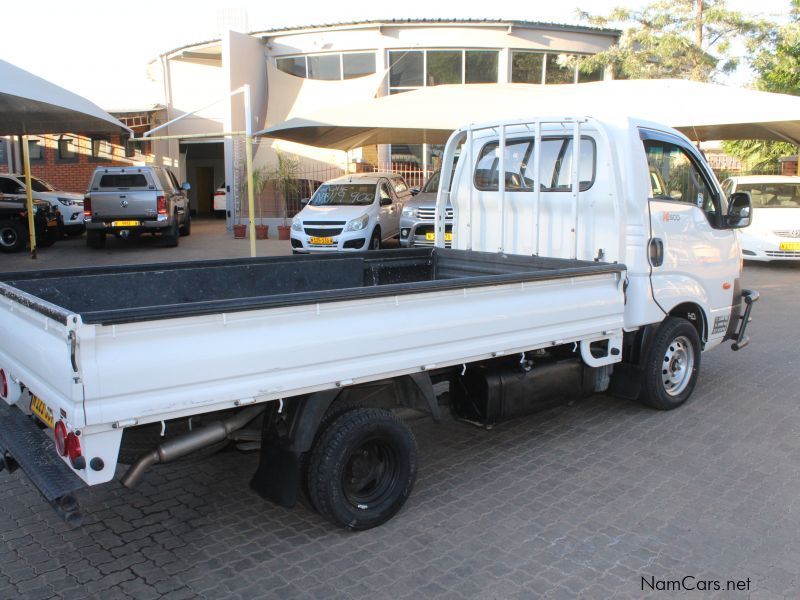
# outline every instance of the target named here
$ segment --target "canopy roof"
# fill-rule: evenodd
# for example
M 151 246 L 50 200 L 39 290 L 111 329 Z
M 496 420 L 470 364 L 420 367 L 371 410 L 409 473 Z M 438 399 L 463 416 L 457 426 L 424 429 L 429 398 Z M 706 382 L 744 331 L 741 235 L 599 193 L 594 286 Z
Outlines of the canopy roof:
M 7 62 L 0 60 L 0 135 L 24 135 L 50 133 L 119 133 L 130 130 L 119 121 L 88 100 L 34 75 Z
M 498 119 L 528 118 L 539 115 L 629 116 L 660 122 L 678 129 L 693 140 L 744 139 L 780 140 L 800 144 L 800 97 L 683 80 L 617 80 L 569 85 L 485 84 L 436 86 L 318 111 L 277 124 L 258 133 L 267 137 L 283 139 L 308 145 L 346 150 L 366 145 L 390 143 L 444 143 L 452 131 L 464 125 Z

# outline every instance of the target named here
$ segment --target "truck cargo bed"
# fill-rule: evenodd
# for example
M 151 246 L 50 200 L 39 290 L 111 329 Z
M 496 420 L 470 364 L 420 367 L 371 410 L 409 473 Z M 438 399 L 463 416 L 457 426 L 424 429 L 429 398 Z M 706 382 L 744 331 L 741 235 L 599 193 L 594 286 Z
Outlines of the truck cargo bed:
M 83 323 L 107 325 L 190 316 L 399 295 L 467 287 L 535 281 L 624 271 L 624 265 L 566 259 L 510 255 L 435 248 L 421 248 L 348 254 L 258 258 L 38 271 L 0 275 L 0 294 L 20 301 L 52 318 L 65 322 L 69 315 L 80 314 Z

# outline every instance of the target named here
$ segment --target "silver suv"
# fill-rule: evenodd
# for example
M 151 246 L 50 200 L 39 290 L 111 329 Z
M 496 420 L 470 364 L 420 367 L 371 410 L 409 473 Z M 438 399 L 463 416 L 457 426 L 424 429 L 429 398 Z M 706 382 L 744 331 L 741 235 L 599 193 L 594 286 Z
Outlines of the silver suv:
M 440 171 L 436 171 L 428 179 L 420 192 L 411 199 L 405 203 L 400 220 L 400 243 L 403 247 L 426 246 L 434 246 L 435 221 L 434 217 L 439 183 Z M 452 206 L 449 202 L 446 208 L 445 235 L 445 246 L 450 248 L 452 237 L 453 211 Z
M 173 173 L 166 168 L 153 166 L 136 167 L 98 167 L 93 174 L 84 202 L 84 211 L 88 246 L 94 248 L 104 248 L 107 233 L 122 238 L 148 233 L 161 235 L 162 246 L 177 246 L 179 237 L 191 235 L 191 216 L 186 191 L 190 189 L 189 183 L 179 184 Z

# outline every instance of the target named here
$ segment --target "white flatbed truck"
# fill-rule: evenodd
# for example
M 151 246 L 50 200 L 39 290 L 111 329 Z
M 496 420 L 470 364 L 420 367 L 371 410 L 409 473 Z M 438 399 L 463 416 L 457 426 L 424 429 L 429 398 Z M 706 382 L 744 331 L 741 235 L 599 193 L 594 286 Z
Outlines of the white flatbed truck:
M 438 212 L 436 248 L 388 250 L 341 255 L 277 257 L 25 272 L 0 277 L 0 467 L 22 468 L 44 495 L 68 519 L 80 515 L 72 494 L 79 488 L 112 481 L 119 461 L 133 463 L 120 482 L 133 487 L 151 466 L 235 440 L 260 449 L 261 461 L 250 485 L 266 498 L 290 507 L 304 490 L 312 506 L 331 521 L 354 530 L 382 524 L 401 508 L 414 485 L 417 461 L 414 434 L 391 410 L 406 406 L 440 416 L 434 382 L 448 381 L 450 408 L 456 417 L 486 426 L 532 412 L 556 399 L 609 390 L 660 409 L 673 409 L 687 400 L 696 384 L 701 352 L 732 338 L 736 349 L 747 344 L 745 329 L 756 293 L 739 289 L 741 257 L 734 230 L 749 221 L 749 196 L 723 197 L 713 174 L 688 140 L 668 128 L 638 121 L 564 117 L 471 125 L 455 132 L 446 146 L 443 171 L 437 207 L 454 206 L 453 248 L 443 248 L 444 212 Z M 462 156 L 453 170 L 456 148 Z

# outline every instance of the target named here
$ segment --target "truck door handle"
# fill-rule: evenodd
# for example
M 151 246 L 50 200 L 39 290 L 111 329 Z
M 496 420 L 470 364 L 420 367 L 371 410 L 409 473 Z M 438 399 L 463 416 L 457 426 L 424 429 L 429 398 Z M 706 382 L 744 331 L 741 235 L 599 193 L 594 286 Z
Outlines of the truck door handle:
M 649 245 L 649 259 L 652 266 L 657 267 L 663 265 L 664 255 L 664 246 L 663 241 L 659 238 L 651 238 Z

